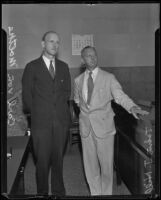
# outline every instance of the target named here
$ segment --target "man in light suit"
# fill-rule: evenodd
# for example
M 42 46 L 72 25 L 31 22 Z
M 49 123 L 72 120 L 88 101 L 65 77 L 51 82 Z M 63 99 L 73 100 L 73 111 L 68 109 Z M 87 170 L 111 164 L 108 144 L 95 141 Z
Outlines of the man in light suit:
M 113 179 L 113 166 L 114 144 L 114 136 L 116 132 L 115 128 L 114 119 L 114 113 L 111 107 L 111 100 L 113 99 L 119 104 L 125 108 L 129 113 L 133 114 L 135 118 L 138 118 L 137 114 L 142 114 L 140 115 L 149 114 L 145 111 L 141 110 L 123 91 L 120 84 L 116 79 L 114 75 L 103 70 L 98 67 L 97 62 L 97 57 L 96 48 L 88 46 L 81 50 L 81 54 L 82 60 L 86 67 L 85 72 L 80 75 L 75 79 L 74 86 L 74 99 L 77 104 L 80 108 L 79 122 L 81 138 L 82 146 L 84 167 L 87 180 L 90 190 L 91 195 L 112 195 Z

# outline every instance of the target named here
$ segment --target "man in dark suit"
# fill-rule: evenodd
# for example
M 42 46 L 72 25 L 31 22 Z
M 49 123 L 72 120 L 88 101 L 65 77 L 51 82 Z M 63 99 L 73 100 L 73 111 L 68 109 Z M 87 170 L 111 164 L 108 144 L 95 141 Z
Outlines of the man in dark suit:
M 45 33 L 42 39 L 41 45 L 42 43 L 43 52 L 41 56 L 37 59 L 32 61 L 26 65 L 23 75 L 22 80 L 22 95 L 24 108 L 24 112 L 31 114 L 31 134 L 33 142 L 34 153 L 36 158 L 36 173 L 37 189 L 37 193 L 43 195 L 48 195 L 49 188 L 48 183 L 48 179 L 49 171 L 51 168 L 51 191 L 53 195 L 64 196 L 65 194 L 65 189 L 63 181 L 63 154 L 66 142 L 67 136 L 67 131 L 69 126 L 70 120 L 70 115 L 67 102 L 70 97 L 71 89 L 71 80 L 68 65 L 55 57 L 58 51 L 59 43 L 59 37 L 57 33 L 53 31 L 48 31 L 50 32 Z

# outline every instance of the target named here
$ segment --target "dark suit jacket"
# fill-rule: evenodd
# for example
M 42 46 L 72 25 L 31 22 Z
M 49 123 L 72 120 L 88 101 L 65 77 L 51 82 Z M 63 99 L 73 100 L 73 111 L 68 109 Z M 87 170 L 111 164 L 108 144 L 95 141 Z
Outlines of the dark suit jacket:
M 67 64 L 55 58 L 55 62 L 56 72 L 55 79 L 53 80 L 42 58 L 41 57 L 28 63 L 24 70 L 22 81 L 22 95 L 24 106 L 24 111 L 31 114 L 31 131 L 37 130 L 41 130 L 50 128 L 54 119 L 54 123 L 60 123 L 65 126 L 69 126 L 70 116 L 69 110 L 67 102 L 70 97 L 71 89 L 71 82 L 69 70 Z

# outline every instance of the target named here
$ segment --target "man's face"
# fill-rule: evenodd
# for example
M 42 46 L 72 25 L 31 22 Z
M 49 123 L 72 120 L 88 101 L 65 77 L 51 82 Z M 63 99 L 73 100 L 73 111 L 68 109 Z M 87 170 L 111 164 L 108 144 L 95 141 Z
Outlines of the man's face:
M 45 40 L 46 41 L 42 41 L 42 46 L 45 54 L 49 55 L 50 56 L 55 56 L 58 51 L 59 45 L 59 38 L 57 34 L 53 33 L 50 33 L 46 35 Z
M 94 49 L 90 48 L 89 48 L 85 50 L 83 55 L 83 59 L 84 63 L 87 67 L 89 70 L 94 70 L 97 66 L 97 55 Z

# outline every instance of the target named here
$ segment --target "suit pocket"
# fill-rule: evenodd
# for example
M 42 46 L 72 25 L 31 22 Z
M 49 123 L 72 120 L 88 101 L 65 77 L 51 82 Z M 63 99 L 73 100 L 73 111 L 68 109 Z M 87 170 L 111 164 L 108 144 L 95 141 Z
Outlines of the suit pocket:
M 93 128 L 97 135 L 100 135 L 98 134 L 102 135 L 104 134 L 112 131 L 115 130 L 115 126 L 113 116 L 114 118 L 114 114 L 112 113 L 106 113 L 104 114 L 98 114 L 97 116 L 93 116 L 92 119 L 91 118 Z
M 102 119 L 102 124 L 104 128 L 104 130 L 106 130 L 108 132 L 114 131 L 113 130 L 115 126 L 114 121 L 113 117 L 114 119 L 114 115 L 112 114 L 109 115 L 104 117 L 102 117 L 101 121 Z

